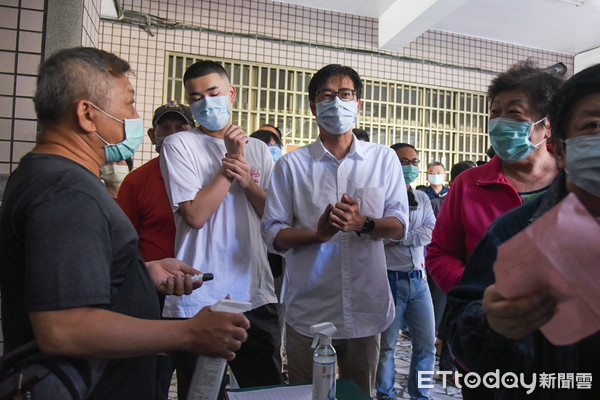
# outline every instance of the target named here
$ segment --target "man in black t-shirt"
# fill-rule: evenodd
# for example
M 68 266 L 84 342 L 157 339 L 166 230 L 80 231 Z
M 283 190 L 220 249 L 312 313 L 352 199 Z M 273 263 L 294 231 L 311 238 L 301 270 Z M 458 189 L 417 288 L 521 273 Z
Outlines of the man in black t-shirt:
M 112 54 L 94 48 L 75 48 L 58 51 L 41 66 L 34 102 L 41 129 L 36 146 L 29 154 L 25 155 L 7 183 L 0 216 L 0 288 L 2 292 L 2 324 L 6 353 L 34 339 L 44 353 L 88 361 L 90 365 L 105 364 L 97 383 L 89 399 L 151 399 L 156 397 L 154 384 L 155 370 L 154 353 L 183 350 L 231 360 L 247 336 L 248 320 L 241 314 L 211 312 L 208 307 L 189 320 L 160 321 L 156 291 L 179 295 L 192 293 L 201 283 L 193 283 L 190 274 L 201 272 L 178 260 L 168 259 L 144 263 L 138 250 L 138 236 L 128 219 L 108 193 L 98 177 L 101 165 L 131 157 L 144 136 L 142 121 L 134 107 L 134 92 L 127 76 L 130 65 Z M 52 398 L 51 394 L 44 392 L 42 398 Z

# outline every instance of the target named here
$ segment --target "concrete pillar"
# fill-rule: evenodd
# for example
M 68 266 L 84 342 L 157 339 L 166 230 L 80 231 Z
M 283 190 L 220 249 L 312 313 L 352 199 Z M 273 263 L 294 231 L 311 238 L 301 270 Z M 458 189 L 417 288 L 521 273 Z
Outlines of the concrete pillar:
M 44 57 L 47 58 L 57 50 L 70 47 L 80 46 L 82 42 L 83 19 L 84 11 L 84 5 L 82 0 L 63 0 L 59 1 L 49 1 L 47 2 L 44 50 Z

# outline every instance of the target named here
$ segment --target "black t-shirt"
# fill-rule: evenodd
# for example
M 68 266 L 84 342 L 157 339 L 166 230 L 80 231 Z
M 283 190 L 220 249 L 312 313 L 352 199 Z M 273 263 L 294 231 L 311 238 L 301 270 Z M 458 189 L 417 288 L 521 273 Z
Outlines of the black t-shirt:
M 10 177 L 5 190 L 0 217 L 0 288 L 2 292 L 2 323 L 6 353 L 34 338 L 27 312 L 56 310 L 80 307 L 97 307 L 144 319 L 159 319 L 159 310 L 156 290 L 138 249 L 138 236 L 129 220 L 109 194 L 99 178 L 79 164 L 60 156 L 43 154 L 27 154 L 21 161 L 19 166 Z M 152 398 L 154 390 L 155 356 L 110 360 L 92 398 Z

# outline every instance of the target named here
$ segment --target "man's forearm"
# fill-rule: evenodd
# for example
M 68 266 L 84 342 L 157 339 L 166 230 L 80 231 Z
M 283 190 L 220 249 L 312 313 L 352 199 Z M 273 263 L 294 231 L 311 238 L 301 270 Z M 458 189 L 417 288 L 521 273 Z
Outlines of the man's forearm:
M 283 251 L 291 249 L 325 242 L 326 240 L 318 235 L 316 230 L 305 230 L 289 228 L 280 230 L 274 241 L 274 248 L 279 251 Z
M 252 181 L 244 191 L 248 199 L 259 216 L 262 218 L 266 201 L 267 194 L 265 190 L 262 189 L 259 185 Z
M 197 192 L 196 196 L 193 200 L 180 203 L 178 212 L 187 224 L 192 227 L 200 230 L 208 220 L 216 211 L 221 205 L 230 189 L 233 179 L 226 176 L 221 169 L 209 184 Z
M 186 336 L 185 320 L 175 321 L 171 324 L 160 323 L 165 321 L 150 320 L 135 318 L 103 309 L 85 307 L 53 311 L 33 312 L 29 314 L 38 344 L 43 352 L 65 356 L 115 358 L 130 357 L 181 349 Z
M 373 230 L 370 234 L 375 237 L 382 238 L 387 238 L 395 240 L 401 240 L 404 235 L 404 231 L 405 227 L 403 223 L 395 217 L 385 217 L 383 218 L 374 218 L 375 226 Z
M 35 335 L 41 350 L 49 354 L 77 357 L 120 358 L 140 356 L 179 350 L 188 351 L 213 357 L 231 360 L 235 357 L 235 353 L 247 338 L 246 330 L 250 327 L 250 323 L 243 314 L 210 311 L 210 307 L 205 307 L 192 318 L 181 320 L 152 320 L 135 318 L 107 310 L 87 307 L 69 309 L 29 313 Z

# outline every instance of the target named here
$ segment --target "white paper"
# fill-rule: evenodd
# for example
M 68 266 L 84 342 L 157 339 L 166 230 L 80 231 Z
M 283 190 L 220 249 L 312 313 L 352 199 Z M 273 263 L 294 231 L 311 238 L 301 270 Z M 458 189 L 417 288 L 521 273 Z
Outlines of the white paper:
M 312 385 L 299 385 L 297 386 L 288 386 L 265 389 L 253 390 L 237 392 L 227 392 L 228 399 L 231 400 L 312 400 Z

